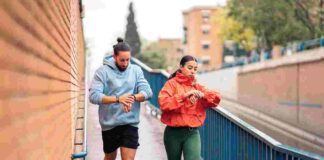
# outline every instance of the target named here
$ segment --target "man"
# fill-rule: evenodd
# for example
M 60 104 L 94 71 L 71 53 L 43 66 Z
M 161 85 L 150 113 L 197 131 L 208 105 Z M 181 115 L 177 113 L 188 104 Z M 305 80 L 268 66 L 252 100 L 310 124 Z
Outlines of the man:
M 123 39 L 117 38 L 118 43 L 113 46 L 115 55 L 104 58 L 104 65 L 99 68 L 96 72 L 90 88 L 89 98 L 91 103 L 95 104 L 99 104 L 99 119 L 102 130 L 103 147 L 105 154 L 105 160 L 116 160 L 117 150 L 120 147 L 121 156 L 123 160 L 133 160 L 135 157 L 136 150 L 139 145 L 138 140 L 138 129 L 140 106 L 140 102 L 144 101 L 152 97 L 152 91 L 148 83 L 145 79 L 141 68 L 135 65 L 130 64 L 131 53 L 131 49 L 127 43 L 123 42 Z

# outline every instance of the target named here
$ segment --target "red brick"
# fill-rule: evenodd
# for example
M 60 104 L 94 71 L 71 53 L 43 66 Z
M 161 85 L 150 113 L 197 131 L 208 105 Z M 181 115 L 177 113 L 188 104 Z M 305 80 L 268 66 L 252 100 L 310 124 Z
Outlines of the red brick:
M 84 66 L 84 46 L 82 29 L 82 25 L 79 12 L 79 4 L 78 0 L 66 1 L 24 1 L 12 0 L 12 1 L 0 1 L 0 47 L 2 51 L 0 54 L 0 86 L 2 89 L 0 92 L 0 123 L 2 127 L 0 131 L 0 153 L 3 159 L 69 159 L 73 152 L 75 120 L 77 115 L 76 108 L 81 98 L 84 99 L 84 90 L 80 90 L 79 87 L 83 88 Z M 79 86 L 75 86 L 72 83 Z

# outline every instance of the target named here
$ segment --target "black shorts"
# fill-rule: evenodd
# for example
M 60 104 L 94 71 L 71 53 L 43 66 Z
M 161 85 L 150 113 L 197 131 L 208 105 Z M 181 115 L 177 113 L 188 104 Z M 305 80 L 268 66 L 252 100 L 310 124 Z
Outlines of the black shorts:
M 122 146 L 123 147 L 135 149 L 139 146 L 138 139 L 139 139 L 138 134 L 138 128 L 130 125 L 121 125 L 123 126 L 118 126 L 110 130 L 104 131 L 102 131 L 103 147 L 103 149 L 106 154 L 111 153 L 118 149 L 118 148 Z

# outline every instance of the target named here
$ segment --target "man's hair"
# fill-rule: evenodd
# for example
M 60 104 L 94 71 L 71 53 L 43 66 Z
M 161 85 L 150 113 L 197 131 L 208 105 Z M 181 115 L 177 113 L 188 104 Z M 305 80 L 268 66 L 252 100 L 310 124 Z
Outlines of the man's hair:
M 124 40 L 122 38 L 118 37 L 117 40 L 117 44 L 113 45 L 114 55 L 115 55 L 117 56 L 120 50 L 121 51 L 131 51 L 131 49 L 128 43 L 124 42 Z

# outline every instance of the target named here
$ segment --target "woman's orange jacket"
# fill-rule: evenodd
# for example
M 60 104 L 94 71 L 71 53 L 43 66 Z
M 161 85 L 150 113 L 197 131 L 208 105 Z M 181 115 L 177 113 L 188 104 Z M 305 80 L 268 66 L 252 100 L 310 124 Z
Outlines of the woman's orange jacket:
M 159 94 L 158 99 L 162 113 L 161 120 L 166 125 L 174 127 L 198 127 L 202 126 L 206 117 L 206 108 L 216 107 L 220 101 L 220 97 L 218 93 L 207 89 L 203 86 L 198 84 L 194 84 L 194 78 L 186 76 L 179 72 L 177 72 L 175 77 L 167 81 L 164 86 L 161 90 Z M 198 90 L 204 93 L 204 98 L 198 100 L 196 103 L 192 104 L 189 99 L 184 97 L 185 93 L 193 89 Z

